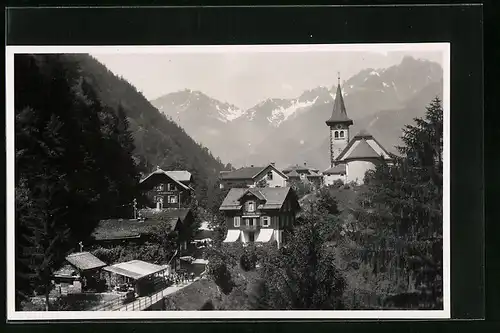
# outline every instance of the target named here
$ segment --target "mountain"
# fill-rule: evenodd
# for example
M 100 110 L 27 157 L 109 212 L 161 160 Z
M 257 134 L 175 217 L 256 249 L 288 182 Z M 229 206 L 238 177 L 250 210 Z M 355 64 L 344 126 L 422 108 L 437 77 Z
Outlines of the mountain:
M 158 109 L 180 125 L 196 140 L 202 143 L 223 160 L 237 166 L 248 164 L 263 164 L 273 162 L 282 167 L 307 161 L 320 169 L 328 165 L 328 148 L 323 147 L 328 136 L 328 129 L 325 124 L 331 113 L 336 90 L 336 83 L 329 87 L 320 86 L 303 92 L 299 97 L 287 99 L 269 98 L 246 110 L 228 103 L 222 102 L 196 91 L 186 90 L 165 95 L 151 102 Z M 396 144 L 401 133 L 402 121 L 407 119 L 405 111 L 409 106 L 417 104 L 410 101 L 429 90 L 435 95 L 440 94 L 439 85 L 442 79 L 442 69 L 439 64 L 425 60 L 404 57 L 399 64 L 386 68 L 366 68 L 342 83 L 345 103 L 349 117 L 354 120 L 353 132 L 362 125 L 375 130 L 380 127 L 384 143 L 390 147 Z M 384 128 L 377 116 L 396 128 Z M 419 113 L 411 107 L 407 114 Z M 431 102 L 431 96 L 425 103 Z
M 344 99 L 349 117 L 354 120 L 354 125 L 350 128 L 353 135 L 362 128 L 372 129 L 376 132 L 380 128 L 382 143 L 389 149 L 398 143 L 402 128 L 406 123 L 410 123 L 413 117 L 423 113 L 426 106 L 434 96 L 442 94 L 442 70 L 439 64 L 424 60 L 417 60 L 410 57 L 405 57 L 400 64 L 384 69 L 375 69 L 369 68 L 361 71 L 343 83 Z M 272 161 L 281 167 L 306 161 L 311 165 L 320 169 L 327 167 L 329 163 L 328 134 L 328 128 L 324 122 L 331 116 L 333 105 L 333 89 L 329 92 L 330 102 L 327 97 L 324 103 L 316 103 L 286 121 L 264 138 L 255 147 L 251 152 L 231 160 L 232 165 L 244 165 L 248 159 L 255 164 L 263 164 Z M 385 121 L 375 121 L 377 116 Z M 416 104 L 417 100 L 426 102 Z M 377 137 L 377 133 L 371 133 Z
M 93 87 L 97 92 L 99 99 L 105 104 L 115 108 L 122 106 L 128 118 L 136 147 L 134 152 L 135 158 L 143 164 L 145 172 L 150 172 L 158 166 L 167 169 L 186 169 L 193 174 L 195 189 L 199 199 L 203 202 L 206 198 L 208 191 L 213 188 L 218 176 L 219 171 L 224 167 L 220 160 L 216 159 L 207 148 L 195 142 L 181 127 L 161 113 L 133 86 L 125 80 L 115 75 L 103 65 L 88 54 L 67 55 L 73 58 L 79 63 L 81 74 Z

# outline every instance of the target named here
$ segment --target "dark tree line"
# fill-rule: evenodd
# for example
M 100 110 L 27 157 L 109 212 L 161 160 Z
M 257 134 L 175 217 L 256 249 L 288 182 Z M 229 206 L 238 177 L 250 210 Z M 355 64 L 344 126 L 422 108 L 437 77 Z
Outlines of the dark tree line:
M 15 176 L 16 206 L 16 278 L 17 306 L 26 297 L 36 293 L 45 295 L 48 307 L 48 295 L 51 289 L 51 278 L 53 271 L 62 265 L 65 256 L 75 248 L 79 241 L 86 241 L 100 219 L 121 214 L 122 207 L 130 204 L 136 195 L 138 176 L 137 166 L 132 156 L 135 147 L 124 108 L 119 104 L 110 106 L 100 100 L 91 83 L 83 76 L 79 64 L 71 57 L 63 55 L 15 55 L 15 132 L 16 172 Z

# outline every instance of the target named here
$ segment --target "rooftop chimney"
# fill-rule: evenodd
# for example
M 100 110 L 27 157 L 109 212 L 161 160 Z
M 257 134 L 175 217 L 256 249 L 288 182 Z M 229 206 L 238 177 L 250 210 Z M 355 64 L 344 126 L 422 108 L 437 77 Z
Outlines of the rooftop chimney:
M 304 162 L 304 166 L 307 166 L 307 164 L 308 163 Z
M 275 166 L 275 162 L 273 162 L 269 163 L 273 166 Z
M 252 165 L 251 163 L 251 167 L 254 167 L 253 163 Z

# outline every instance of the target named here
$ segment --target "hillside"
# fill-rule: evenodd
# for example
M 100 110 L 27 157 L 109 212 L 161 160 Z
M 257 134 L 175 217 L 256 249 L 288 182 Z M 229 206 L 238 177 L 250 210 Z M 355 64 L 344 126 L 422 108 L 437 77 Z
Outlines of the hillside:
M 96 91 L 102 101 L 112 107 L 116 107 L 121 104 L 130 122 L 130 128 L 134 136 L 134 141 L 136 148 L 134 152 L 135 158 L 140 161 L 143 166 L 143 172 L 147 173 L 157 166 L 167 169 L 186 169 L 193 174 L 196 190 L 199 197 L 205 196 L 207 189 L 211 189 L 223 165 L 220 161 L 213 156 L 208 149 L 195 142 L 182 128 L 162 114 L 133 86 L 122 78 L 116 76 L 103 65 L 89 55 L 80 54 L 68 56 L 77 60 L 81 68 L 82 75 L 87 78 Z

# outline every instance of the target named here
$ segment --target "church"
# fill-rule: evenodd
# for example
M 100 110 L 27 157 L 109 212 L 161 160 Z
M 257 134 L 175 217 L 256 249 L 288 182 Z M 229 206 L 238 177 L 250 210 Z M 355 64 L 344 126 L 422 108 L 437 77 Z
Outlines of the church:
M 381 162 L 381 158 L 390 161 L 390 155 L 380 143 L 369 133 L 365 130 L 362 130 L 351 138 L 350 135 L 350 127 L 354 122 L 348 117 L 342 93 L 339 76 L 337 89 L 332 114 L 325 124 L 329 127 L 330 139 L 330 167 L 323 172 L 325 185 L 331 185 L 337 180 L 342 180 L 344 183 L 355 182 L 362 185 L 366 171 L 374 169 L 377 164 Z

